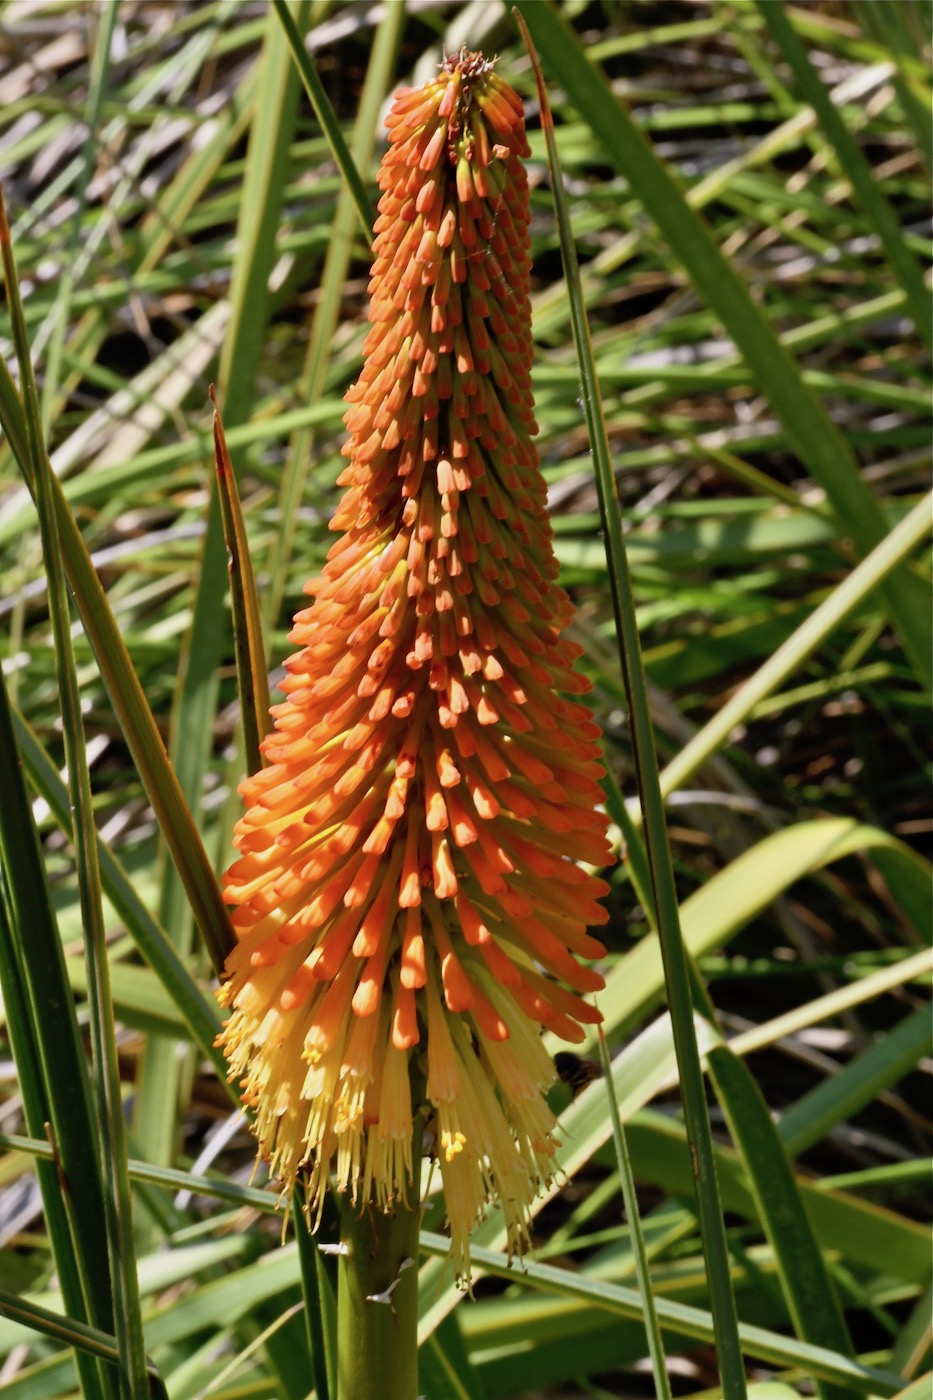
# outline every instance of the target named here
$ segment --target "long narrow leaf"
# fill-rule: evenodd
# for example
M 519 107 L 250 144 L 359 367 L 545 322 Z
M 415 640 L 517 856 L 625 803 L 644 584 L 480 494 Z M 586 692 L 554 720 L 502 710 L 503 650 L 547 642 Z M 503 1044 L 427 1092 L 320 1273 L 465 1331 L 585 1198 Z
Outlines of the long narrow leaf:
M 292 56 L 300 74 L 305 90 L 328 140 L 334 157 L 345 183 L 353 198 L 366 240 L 369 241 L 375 217 L 375 209 L 341 131 L 327 95 L 303 43 L 300 24 L 295 20 L 292 7 L 284 0 L 272 0 L 274 11 L 287 39 Z
M 218 971 L 233 941 L 229 921 L 218 884 L 170 762 L 121 633 L 59 482 L 52 478 L 60 542 L 66 570 L 85 629 L 121 727 L 188 894 L 200 931 Z M 31 482 L 23 408 L 4 360 L 0 359 L 0 425 L 9 439 L 27 483 Z
M 91 1357 L 114 1364 L 118 1361 L 118 1350 L 111 1336 L 75 1318 L 61 1316 L 33 1302 L 29 1302 L 0 1289 L 0 1313 L 74 1349 L 79 1357 Z M 147 1363 L 141 1396 L 149 1396 L 154 1400 L 168 1400 L 167 1392 L 157 1369 L 151 1362 Z
M 808 1342 L 852 1357 L 851 1341 L 834 1288 L 798 1190 L 780 1138 L 766 1104 L 745 1063 L 724 1045 L 710 1051 L 707 1058 L 712 1081 L 734 1142 L 742 1158 L 761 1221 L 775 1255 L 782 1288 L 797 1335 Z M 819 1383 L 817 1392 L 826 1400 L 850 1400 L 852 1393 L 848 1388 Z
M 743 1348 L 751 1356 L 781 1366 L 804 1366 L 812 1376 L 850 1386 L 862 1393 L 892 1396 L 898 1393 L 902 1384 L 898 1377 L 872 1367 L 864 1366 L 830 1350 L 799 1342 L 755 1326 L 740 1323 L 740 1336 Z M 521 1278 L 525 1284 L 567 1298 L 577 1298 L 588 1306 L 599 1307 L 623 1317 L 642 1318 L 643 1302 L 637 1291 L 544 1264 L 526 1261 Z M 657 1301 L 658 1318 L 663 1327 L 673 1333 L 707 1342 L 715 1340 L 714 1326 L 709 1312 L 659 1297 Z M 481 1246 L 471 1245 L 471 1257 L 475 1267 L 513 1283 L 517 1279 L 507 1255 Z M 446 1257 L 450 1243 L 443 1237 L 425 1230 L 421 1237 L 422 1252 L 437 1257 Z
M 607 1088 L 607 1096 L 617 1163 L 627 1218 L 631 1234 L 637 1279 L 644 1306 L 645 1328 L 655 1385 L 657 1400 L 670 1400 L 671 1390 L 654 1295 L 652 1291 L 644 1238 L 639 1212 L 630 1158 L 612 1082 L 611 1064 L 605 1036 L 600 1029 L 599 1040 L 600 1059 Z
M 6 906 L 13 892 L 8 890 L 0 859 L 0 994 L 4 1001 L 8 1038 L 15 1060 L 27 1129 L 35 1135 L 53 1120 L 41 1050 L 41 1037 L 22 995 L 24 980 L 12 921 L 13 909 Z M 51 1144 L 45 1141 L 38 1143 L 36 1173 L 42 1199 L 45 1222 L 66 1309 L 74 1316 L 86 1320 L 89 1311 L 87 1299 L 90 1292 L 82 1257 L 77 1248 Z M 95 1360 L 80 1353 L 76 1360 L 84 1400 L 106 1400 L 105 1381 Z M 0 746 L 12 736 L 6 726 L 9 712 L 5 681 L 0 674 Z M 6 855 L 3 809 L 6 803 L 0 803 L 0 858 Z M 5 793 L 6 799 L 15 810 L 15 793 Z M 28 830 L 28 809 L 23 816 L 23 829 Z
M 102 1198 L 107 1221 L 106 1240 L 122 1391 L 129 1400 L 146 1393 L 146 1362 L 132 1234 L 129 1184 L 126 1173 L 126 1143 L 95 825 L 79 688 L 72 645 L 71 620 L 51 482 L 53 477 L 45 449 L 44 431 L 3 200 L 0 191 L 0 231 L 8 301 L 25 405 L 27 434 L 45 564 L 73 819 L 72 826 L 88 974 L 88 995 L 99 1133 Z
M 243 722 L 247 772 L 255 773 L 262 764 L 260 742 L 268 731 L 269 709 L 269 689 L 256 584 L 236 481 L 227 447 L 221 416 L 212 387 L 215 468 L 221 511 L 230 563 L 229 568 L 239 696 Z
M 220 1018 L 216 1003 L 202 991 L 157 922 L 145 907 L 117 857 L 98 837 L 98 851 L 105 892 L 118 917 L 122 920 L 144 959 L 154 971 L 186 1024 L 202 1055 L 213 1064 L 222 1083 L 226 1075 L 226 1062 L 221 1051 L 214 1044 L 220 1029 Z M 64 832 L 68 818 L 68 793 L 49 757 L 19 712 L 13 711 L 13 721 L 16 741 L 25 770 L 32 785 L 49 805 L 54 819 Z M 231 1091 L 234 1102 L 238 1102 L 235 1092 Z
M 522 14 L 516 11 L 534 69 L 551 174 L 563 262 L 571 301 L 571 315 L 609 567 L 609 577 L 623 677 L 630 710 L 633 757 L 644 816 L 647 852 L 687 1125 L 695 1156 L 697 1202 L 710 1282 L 712 1310 L 716 1325 L 720 1373 L 726 1400 L 740 1400 L 745 1394 L 745 1380 L 722 1213 L 719 1201 L 704 1085 L 693 1027 L 692 1005 L 659 778 L 655 745 L 628 562 L 622 534 L 621 517 L 575 251 L 548 97 L 539 61 Z
M 677 182 L 612 93 L 602 75 L 587 58 L 576 35 L 550 5 L 518 0 L 518 7 L 550 69 L 588 121 L 614 167 L 623 173 L 708 305 L 714 311 L 741 352 L 760 390 L 767 395 L 782 425 L 787 442 L 823 488 L 861 555 L 867 554 L 882 540 L 887 528 L 877 500 L 861 472 L 853 451 L 801 377 L 799 368 L 702 221 L 685 200 Z M 933 665 L 926 621 L 928 606 L 924 586 L 902 569 L 885 581 L 882 591 L 917 673 L 927 685 L 933 684 Z
M 662 790 L 667 796 L 687 781 L 707 758 L 723 744 L 736 726 L 746 720 L 760 701 L 774 693 L 782 682 L 792 675 L 899 563 L 904 562 L 932 528 L 933 495 L 927 494 L 811 615 L 718 710 L 714 716 L 672 760 L 661 776 Z
M 756 0 L 757 8 L 777 43 L 807 101 L 816 112 L 824 132 L 832 143 L 839 161 L 859 200 L 872 222 L 890 265 L 906 294 L 916 328 L 933 350 L 933 295 L 924 283 L 923 274 L 903 235 L 900 224 L 871 171 L 860 148 L 850 134 L 809 59 L 788 12 L 782 5 L 774 5 L 765 0 Z

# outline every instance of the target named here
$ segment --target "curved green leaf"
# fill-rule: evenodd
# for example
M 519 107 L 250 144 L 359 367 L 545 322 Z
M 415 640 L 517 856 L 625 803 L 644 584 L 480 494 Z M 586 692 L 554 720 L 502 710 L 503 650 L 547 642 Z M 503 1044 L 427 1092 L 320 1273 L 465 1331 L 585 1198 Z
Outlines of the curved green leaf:
M 782 1289 L 797 1335 L 809 1342 L 852 1357 L 854 1353 L 842 1311 L 780 1138 L 765 1101 L 744 1061 L 723 1044 L 712 1049 L 707 1056 L 710 1075 L 734 1142 L 744 1163 L 747 1179 L 762 1224 L 775 1255 Z M 846 1388 L 817 1383 L 823 1400 L 848 1400 L 852 1392 Z
M 924 860 L 903 843 L 875 828 L 844 818 L 798 823 L 767 837 L 715 875 L 681 905 L 682 928 L 687 946 L 695 958 L 726 942 L 803 877 L 851 854 L 885 852 L 896 898 L 902 886 L 911 905 L 919 893 L 922 878 L 929 890 L 929 868 Z M 660 950 L 656 934 L 648 934 L 615 964 L 599 1000 L 609 1032 L 645 1016 L 660 1001 L 664 984 Z
M 613 94 L 604 77 L 586 55 L 576 34 L 551 5 L 519 0 L 517 4 L 549 69 L 599 140 L 611 164 L 624 175 L 706 303 L 716 313 L 743 356 L 758 387 L 767 396 L 782 425 L 786 441 L 825 492 L 860 554 L 867 555 L 883 538 L 887 528 L 878 501 L 862 473 L 852 448 L 803 380 L 799 368 L 713 236 L 707 223 L 690 207 L 677 180 Z M 933 684 L 933 666 L 927 626 L 928 607 L 925 587 L 902 568 L 885 582 L 882 591 L 919 676 L 928 686 Z

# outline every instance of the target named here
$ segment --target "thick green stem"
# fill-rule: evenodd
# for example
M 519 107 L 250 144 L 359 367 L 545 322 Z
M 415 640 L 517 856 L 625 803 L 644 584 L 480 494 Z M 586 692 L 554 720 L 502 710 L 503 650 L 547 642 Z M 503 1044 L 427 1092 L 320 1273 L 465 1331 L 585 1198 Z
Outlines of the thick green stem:
M 396 1200 L 392 1213 L 385 1214 L 372 1204 L 355 1205 L 345 1196 L 341 1209 L 340 1238 L 348 1252 L 339 1259 L 338 1296 L 338 1400 L 417 1400 L 417 1266 L 420 1217 L 417 1189 L 413 1184 Z

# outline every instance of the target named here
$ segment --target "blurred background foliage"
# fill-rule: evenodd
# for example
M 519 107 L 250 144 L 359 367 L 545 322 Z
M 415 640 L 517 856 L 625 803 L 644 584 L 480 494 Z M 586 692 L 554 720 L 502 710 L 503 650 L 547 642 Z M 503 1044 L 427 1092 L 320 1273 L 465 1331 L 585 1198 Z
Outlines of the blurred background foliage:
M 769 0 L 545 0 L 523 7 L 541 39 L 629 552 L 662 770 L 699 734 L 699 758 L 667 784 L 669 826 L 686 932 L 726 1038 L 738 1038 L 792 1158 L 827 1273 L 845 1312 L 853 1354 L 906 1385 L 930 1364 L 928 983 L 915 956 L 930 939 L 929 557 L 915 550 L 880 579 L 715 741 L 702 742 L 718 712 L 843 584 L 861 558 L 921 500 L 930 480 L 930 5 L 838 0 L 784 7 Z M 360 371 L 369 247 L 271 7 L 251 0 L 6 1 L 0 8 L 0 166 L 50 455 L 216 870 L 225 866 L 243 768 L 223 539 L 214 497 L 208 385 L 216 382 L 248 526 L 273 678 L 304 583 L 323 563 L 340 462 L 342 394 Z M 169 1169 L 248 1182 L 253 1150 L 182 997 L 145 950 L 170 944 L 196 988 L 209 989 L 210 968 L 83 627 L 73 635 L 99 839 L 124 873 L 104 875 L 117 1042 L 132 1156 L 150 1165 L 153 1182 L 133 1181 L 146 1342 L 173 1396 L 307 1396 L 310 1384 L 296 1254 L 245 1191 L 237 1204 L 190 1191 Z M 336 3 L 288 3 L 370 192 L 383 141 L 379 117 L 394 86 L 430 77 L 445 48 L 483 47 L 526 100 L 530 129 L 537 413 L 558 551 L 613 778 L 626 797 L 633 791 L 628 728 L 570 317 L 533 82 L 508 9 L 491 0 Z M 651 1394 L 643 1327 L 565 1281 L 538 1292 L 534 1275 L 478 1284 L 476 1304 L 453 1307 L 449 1277 L 425 1265 L 425 1394 L 483 1397 Z M 656 1053 L 638 1040 L 662 1001 L 649 917 L 623 860 L 613 875 L 607 1025 L 639 1188 L 657 1297 L 704 1308 L 707 1296 L 667 1040 Z M 80 1031 L 87 1025 L 82 924 L 61 770 L 62 720 L 37 517 L 0 417 L 0 651 Z M 714 1114 L 740 1319 L 787 1336 L 787 1350 L 749 1349 L 749 1380 L 810 1383 L 819 1371 L 792 1334 L 803 1335 L 762 1202 L 768 1176 L 730 1117 L 728 1092 L 717 1078 Z M 537 1217 L 538 1257 L 593 1285 L 631 1283 L 632 1255 L 610 1148 L 604 1084 L 567 1103 L 568 1182 Z M 0 1273 L 5 1288 L 53 1306 L 60 1262 L 51 1251 L 22 1111 L 25 1088 L 5 1047 L 0 1105 Z M 23 1400 L 74 1393 L 74 1367 L 59 1343 L 0 1319 L 0 1383 Z M 717 1381 L 708 1338 L 665 1322 L 673 1390 L 697 1395 Z M 631 166 L 613 114 L 624 108 L 647 139 L 674 193 Z M 868 1380 L 828 1375 L 825 1393 L 866 1393 Z M 13 367 L 12 337 L 1 316 L 0 347 Z M 723 256 L 704 262 L 706 229 Z

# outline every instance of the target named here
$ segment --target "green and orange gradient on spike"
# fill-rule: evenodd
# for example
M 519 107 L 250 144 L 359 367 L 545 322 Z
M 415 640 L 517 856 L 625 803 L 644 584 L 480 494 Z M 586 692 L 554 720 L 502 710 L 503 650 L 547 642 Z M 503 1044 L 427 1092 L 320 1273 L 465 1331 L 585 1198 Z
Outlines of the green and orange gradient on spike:
M 491 1201 L 502 1204 L 512 1251 L 525 1247 L 530 1202 L 550 1175 L 556 1123 L 542 1095 L 555 1078 L 540 1029 L 574 1043 L 600 1014 L 584 997 L 602 986 L 601 974 L 584 962 L 605 953 L 587 926 L 603 923 L 605 883 L 577 863 L 599 868 L 611 860 L 601 803 L 599 727 L 576 696 L 589 686 L 572 668 L 580 649 L 560 636 L 573 610 L 557 578 L 543 480 L 532 438 L 529 209 L 522 102 L 480 54 L 461 51 L 424 87 L 398 92 L 387 122 L 391 144 L 382 164 L 364 370 L 348 394 L 345 492 L 331 527 L 341 533 L 289 638 L 297 645 L 263 751 L 268 765 L 242 785 L 247 810 L 236 828 L 240 857 L 226 874 L 226 893 L 238 939 L 221 997 L 232 1010 L 221 1041 L 252 1109 L 261 1151 L 290 1189 L 301 1166 L 313 1212 L 328 1184 L 385 1208 L 421 1163 L 412 1160 L 414 1120 L 422 1110 L 437 1122 L 438 1154 L 457 1272 L 469 1277 L 469 1231 Z

